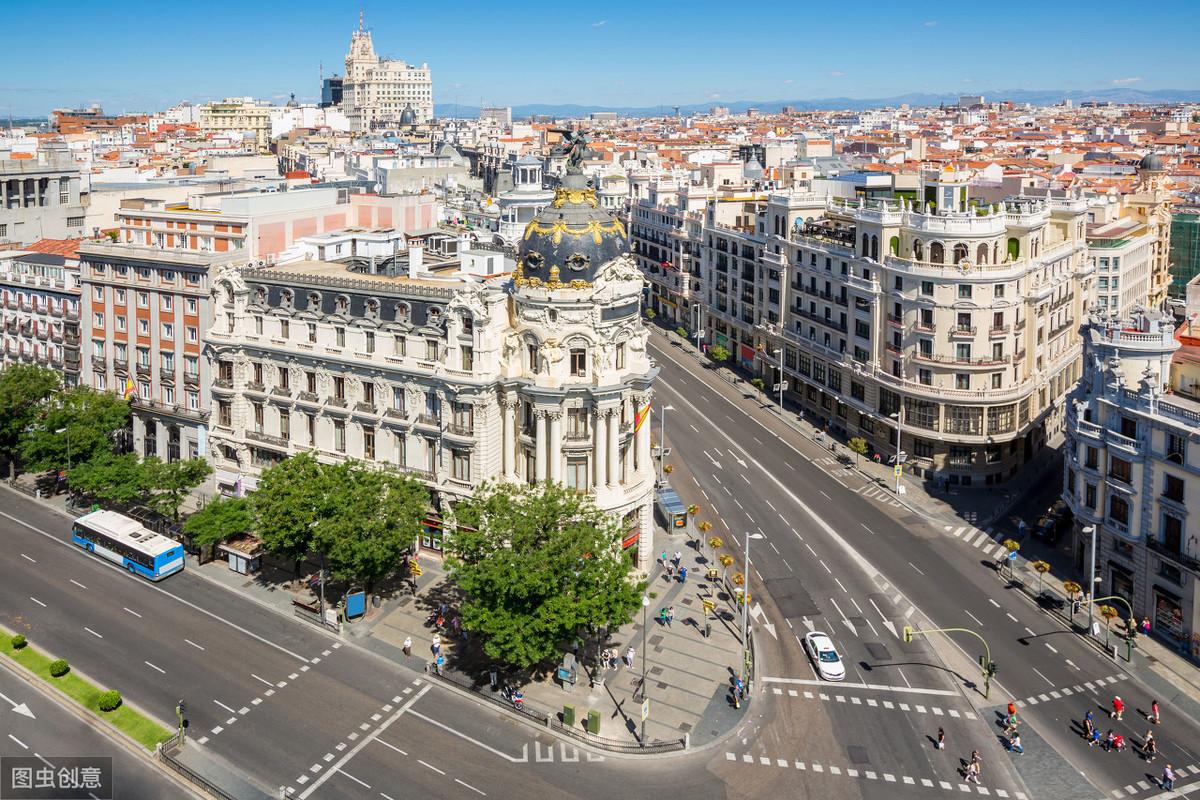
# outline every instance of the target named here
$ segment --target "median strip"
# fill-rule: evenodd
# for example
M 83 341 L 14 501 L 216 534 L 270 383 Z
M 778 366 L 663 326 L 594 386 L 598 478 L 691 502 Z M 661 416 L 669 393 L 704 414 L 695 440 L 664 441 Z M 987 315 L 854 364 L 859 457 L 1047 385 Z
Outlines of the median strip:
M 105 712 L 100 710 L 101 699 L 105 691 L 71 671 L 59 677 L 51 677 L 50 666 L 54 659 L 28 645 L 14 648 L 12 632 L 0 626 L 0 652 L 26 670 L 151 751 L 160 743 L 170 738 L 171 732 L 140 712 L 123 703 L 113 711 Z

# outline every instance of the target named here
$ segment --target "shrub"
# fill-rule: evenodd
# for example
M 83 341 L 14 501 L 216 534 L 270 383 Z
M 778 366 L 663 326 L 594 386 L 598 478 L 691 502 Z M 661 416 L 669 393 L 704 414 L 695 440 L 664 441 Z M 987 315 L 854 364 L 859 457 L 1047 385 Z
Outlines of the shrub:
M 651 308 L 646 308 L 644 314 L 645 312 L 645 316 L 648 320 L 652 320 L 656 317 L 656 312 Z
M 721 345 L 716 345 L 708 349 L 708 356 L 714 361 L 720 363 L 728 360 L 730 356 L 730 353 L 728 349 Z
M 26 639 L 24 635 L 16 634 L 11 637 L 10 643 L 13 650 L 19 650 L 26 646 Z
M 755 388 L 761 391 L 765 388 L 765 383 L 763 379 L 758 377 L 756 377 L 751 380 L 751 385 Z
M 688 334 L 687 329 L 681 326 L 676 328 L 675 332 L 682 338 L 687 338 Z
M 122 699 L 120 693 L 116 690 L 107 690 L 100 695 L 98 699 L 98 706 L 101 711 L 108 712 L 116 710 L 122 703 Z
M 56 678 L 61 677 L 69 672 L 70 668 L 68 662 L 62 659 L 57 659 L 49 663 L 48 669 L 51 676 Z

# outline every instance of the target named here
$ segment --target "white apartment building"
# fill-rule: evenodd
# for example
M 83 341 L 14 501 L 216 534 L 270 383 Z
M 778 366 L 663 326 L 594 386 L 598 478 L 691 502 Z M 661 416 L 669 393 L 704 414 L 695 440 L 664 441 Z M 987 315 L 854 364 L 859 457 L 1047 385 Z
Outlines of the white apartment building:
M 257 152 L 263 153 L 269 152 L 271 137 L 271 116 L 276 107 L 269 103 L 261 102 L 249 97 L 242 98 L 228 98 L 222 101 L 206 103 L 199 109 L 199 123 L 201 133 L 250 134 Z
M 0 241 L 14 242 L 19 245 L 28 244 L 43 238 L 78 238 L 84 234 L 86 203 L 81 194 L 81 173 L 72 156 L 63 146 L 50 145 L 31 153 L 0 151 Z
M 1078 378 L 1080 345 L 1076 321 L 1091 301 L 1094 266 L 1086 260 L 1086 202 L 1080 199 L 1012 198 L 1001 205 L 977 206 L 970 203 L 968 174 L 950 168 L 923 173 L 917 199 L 844 201 L 803 192 L 770 195 L 750 229 L 705 220 L 703 267 L 707 340 L 728 348 L 738 364 L 777 380 L 781 357 L 789 397 L 817 423 L 865 439 L 884 456 L 894 453 L 899 426 L 909 473 L 955 486 L 991 486 L 1005 481 L 1062 429 L 1062 397 Z
M 65 257 L 42 253 L 18 251 L 0 251 L 0 364 L 35 363 L 60 371 L 66 386 L 78 385 L 80 375 L 79 289 L 79 270 L 66 266 Z
M 1196 588 L 1200 575 L 1200 545 L 1195 524 L 1187 524 L 1188 512 L 1200 507 L 1200 406 L 1194 385 L 1178 379 L 1178 370 L 1189 367 L 1195 376 L 1195 352 L 1188 362 L 1174 366 L 1182 346 L 1169 318 L 1153 310 L 1119 320 L 1093 315 L 1084 326 L 1084 374 L 1068 401 L 1063 497 L 1075 515 L 1074 552 L 1077 569 L 1087 574 L 1094 528 L 1099 596 L 1118 595 L 1131 604 L 1135 618 L 1150 617 L 1154 634 L 1200 659 L 1200 593 Z M 1193 352 L 1200 342 L 1191 338 Z
M 661 180 L 648 185 L 646 195 L 631 206 L 629 227 L 633 254 L 648 283 L 647 307 L 655 312 L 664 323 L 696 329 L 700 325 L 701 269 L 701 245 L 705 211 L 716 192 L 709 187 L 668 180 Z M 734 211 L 739 202 L 718 204 L 722 210 Z
M 1097 266 L 1095 309 L 1116 319 L 1127 319 L 1137 307 L 1147 307 L 1150 297 L 1152 255 L 1156 244 L 1143 223 L 1131 217 L 1121 217 L 1110 222 L 1088 225 L 1088 254 Z
M 215 282 L 215 320 L 207 336 L 207 358 L 215 377 L 210 449 L 219 489 L 231 493 L 253 489 L 262 469 L 292 454 L 312 450 L 323 462 L 351 458 L 412 473 L 427 484 L 440 511 L 487 481 L 556 481 L 594 495 L 597 505 L 624 520 L 625 546 L 638 545 L 642 572 L 650 566 L 654 475 L 647 418 L 656 367 L 648 357 L 640 314 L 641 276 L 628 257 L 622 226 L 598 208 L 594 190 L 571 184 L 558 190 L 553 209 L 529 222 L 513 275 L 475 274 L 456 258 L 437 260 L 415 248 L 388 275 L 351 272 L 343 263 L 300 261 L 263 268 L 230 269 Z M 429 536 L 422 545 L 437 550 L 439 539 Z
M 363 30 L 361 18 L 359 29 L 353 33 L 349 50 L 345 60 L 345 72 L 343 80 L 343 109 L 353 132 L 361 132 L 429 122 L 434 118 L 431 75 L 427 64 L 412 65 L 402 60 L 383 59 L 375 54 L 370 31 Z

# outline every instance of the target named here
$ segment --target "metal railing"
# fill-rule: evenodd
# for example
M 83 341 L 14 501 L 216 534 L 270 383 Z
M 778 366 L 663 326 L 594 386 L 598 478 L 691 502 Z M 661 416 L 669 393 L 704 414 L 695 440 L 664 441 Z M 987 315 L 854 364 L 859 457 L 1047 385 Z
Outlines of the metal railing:
M 239 800 L 235 796 L 228 793 L 175 758 L 175 753 L 182 747 L 184 740 L 183 733 L 177 733 L 156 748 L 157 756 L 162 763 L 190 783 L 219 800 Z

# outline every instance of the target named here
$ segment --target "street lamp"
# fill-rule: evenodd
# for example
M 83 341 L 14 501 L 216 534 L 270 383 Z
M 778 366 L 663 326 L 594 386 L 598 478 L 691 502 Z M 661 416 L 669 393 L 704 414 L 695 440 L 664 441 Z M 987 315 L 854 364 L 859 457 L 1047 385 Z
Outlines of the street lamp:
M 1096 579 L 1095 573 L 1096 553 L 1096 525 L 1089 525 L 1082 528 L 1082 532 L 1090 535 L 1090 562 L 1089 577 L 1087 583 L 1088 609 L 1088 635 L 1090 636 L 1093 628 L 1094 612 L 1094 604 L 1092 600 L 1094 597 L 1094 590 Z
M 660 443 L 659 466 L 659 477 L 658 481 L 660 485 L 664 482 L 663 469 L 667 450 L 666 447 L 665 422 L 666 412 L 670 410 L 675 410 L 673 406 L 669 405 L 663 405 L 660 410 Z
M 67 442 L 68 468 L 68 472 L 71 468 L 72 462 L 71 453 L 70 434 L 69 427 L 63 427 L 65 428 L 56 429 L 55 433 L 60 434 L 65 434 Z
M 896 436 L 896 452 L 894 468 L 895 482 L 895 491 L 896 495 L 900 495 L 900 486 L 902 467 L 902 463 L 901 459 L 902 453 L 901 447 L 903 416 L 903 404 L 898 405 L 898 411 L 889 415 L 890 418 L 896 419 L 897 423 Z
M 648 700 L 646 676 L 647 646 L 647 614 L 650 603 L 650 598 L 644 595 L 642 600 L 643 614 L 643 636 L 642 659 L 642 677 L 641 686 L 642 698 L 644 705 Z M 648 715 L 644 713 L 642 715 L 640 740 L 644 745 L 646 738 L 646 719 Z
M 782 348 L 776 348 L 773 352 L 777 362 L 778 378 L 778 382 L 779 413 L 782 420 L 784 414 L 783 403 L 783 394 L 785 386 L 782 355 L 783 351 Z
M 748 620 L 750 573 L 749 569 L 750 559 L 750 540 L 766 538 L 762 535 L 747 531 L 745 535 L 744 556 L 744 579 L 742 603 L 742 638 L 743 646 L 741 674 L 744 683 L 748 688 L 749 676 L 747 672 L 747 666 L 749 659 L 749 637 Z

